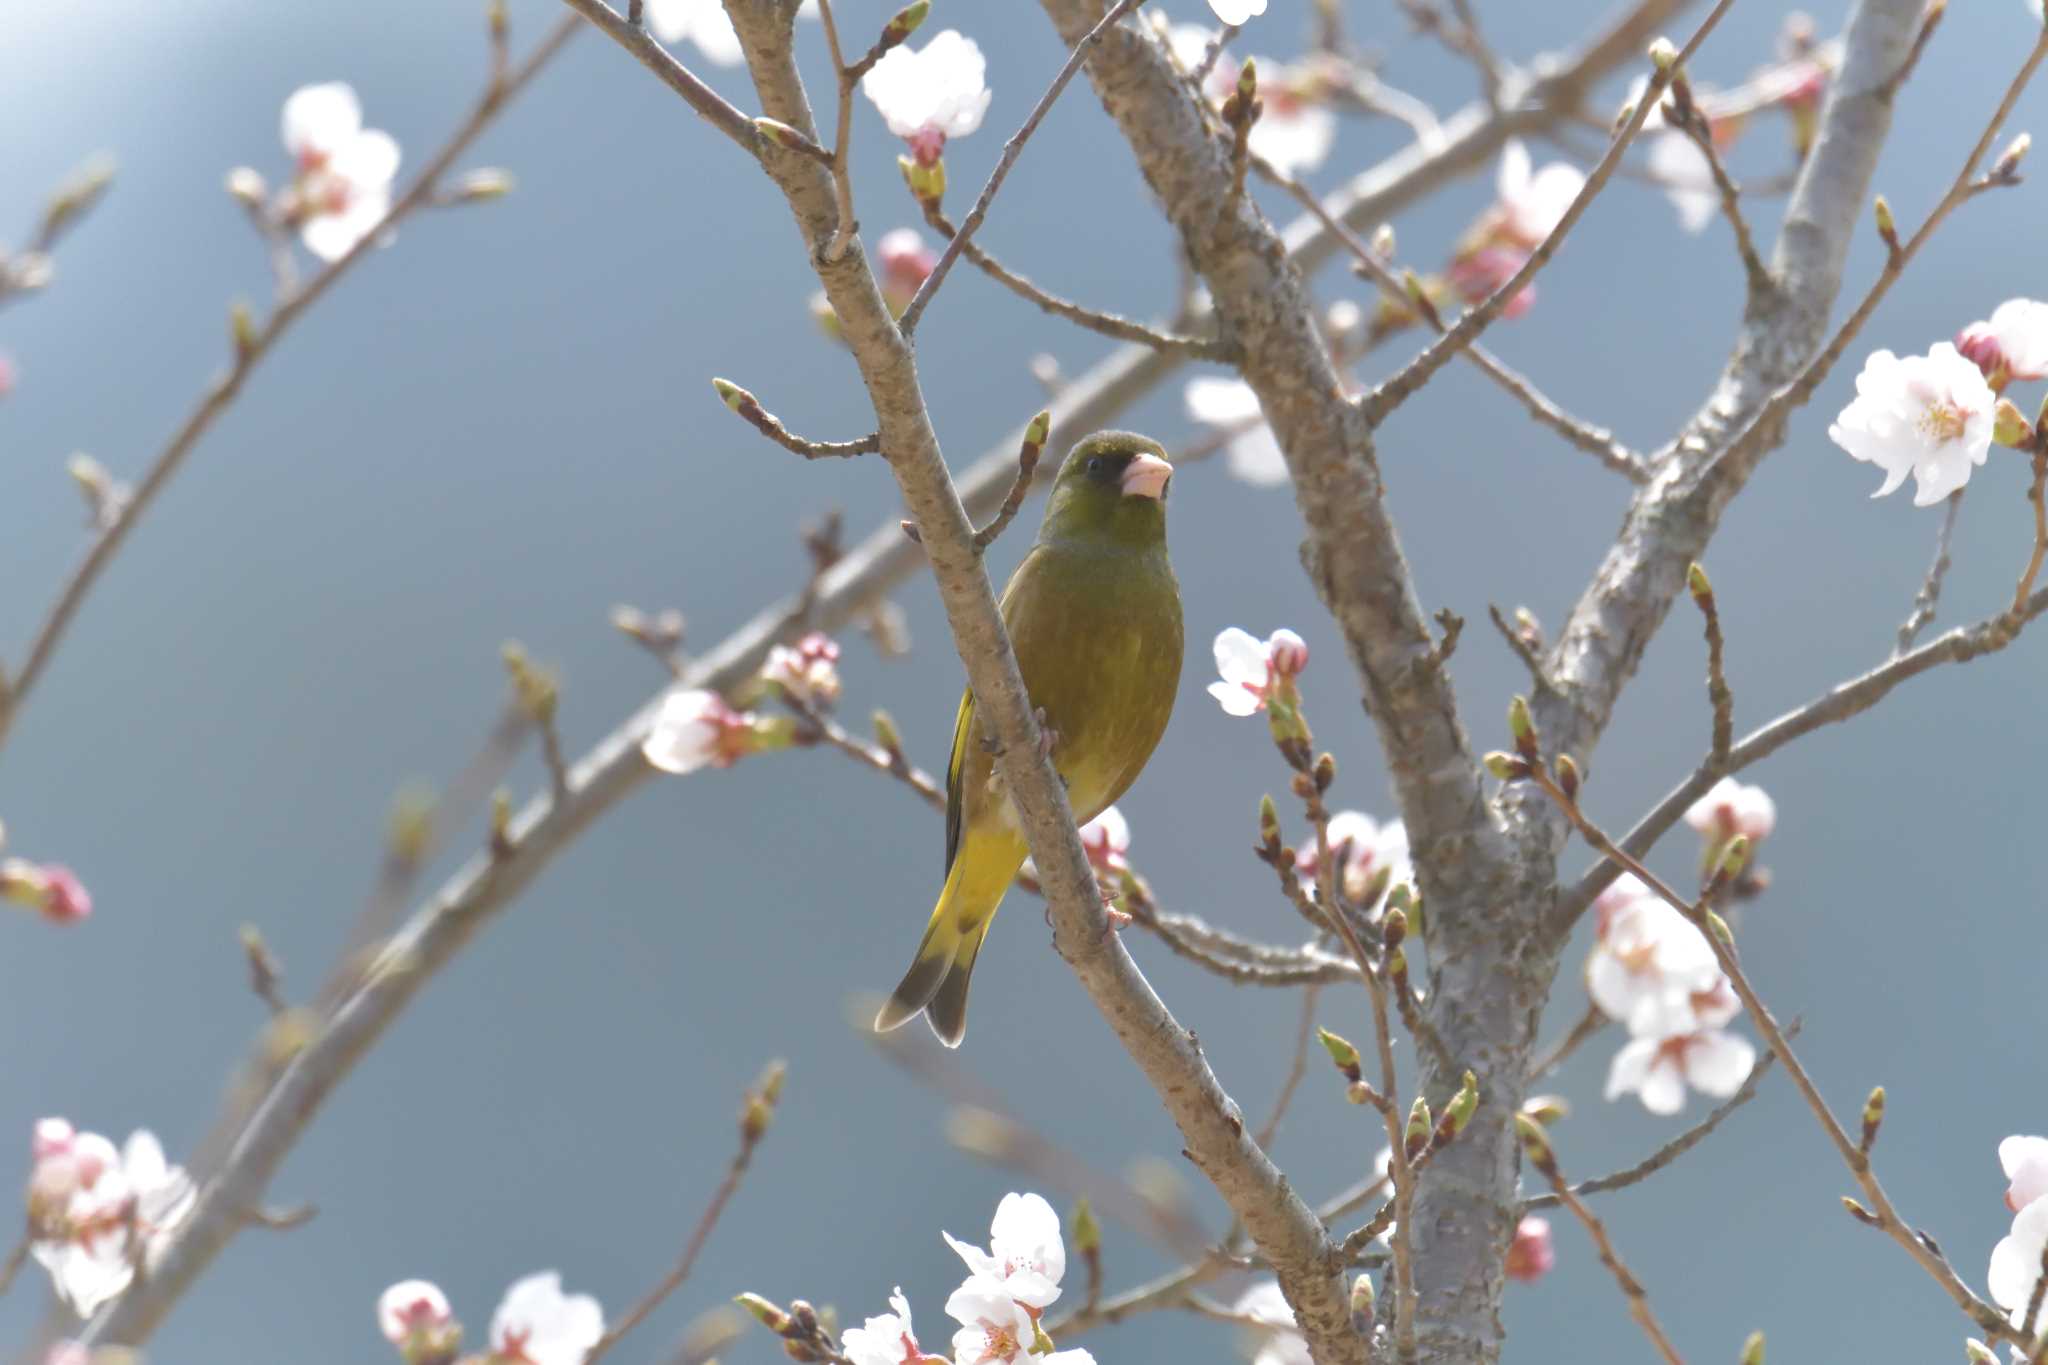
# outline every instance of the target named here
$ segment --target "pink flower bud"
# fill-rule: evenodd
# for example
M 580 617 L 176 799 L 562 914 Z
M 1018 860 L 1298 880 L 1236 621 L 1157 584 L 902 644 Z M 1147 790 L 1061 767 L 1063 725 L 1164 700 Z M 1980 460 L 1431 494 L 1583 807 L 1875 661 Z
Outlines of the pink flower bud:
M 1527 258 L 1525 253 L 1495 246 L 1488 246 L 1463 255 L 1452 262 L 1448 274 L 1449 282 L 1462 300 L 1472 306 L 1477 306 L 1515 275 Z M 1533 305 L 1537 293 L 1533 286 L 1525 286 L 1508 300 L 1501 313 L 1503 319 L 1514 319 L 1525 315 Z
M 0 897 L 29 907 L 56 923 L 73 922 L 88 917 L 92 907 L 91 897 L 77 877 L 68 868 L 55 864 L 36 864 L 23 859 L 11 858 L 0 862 Z
M 1308 647 L 1300 636 L 1288 629 L 1283 628 L 1275 631 L 1268 641 L 1269 664 L 1274 675 L 1281 677 L 1297 677 L 1305 670 L 1308 660 Z
M 1528 1283 L 1538 1281 L 1554 1267 L 1555 1257 L 1548 1220 L 1535 1216 L 1524 1216 L 1518 1225 L 1507 1254 L 1505 1269 L 1509 1278 Z

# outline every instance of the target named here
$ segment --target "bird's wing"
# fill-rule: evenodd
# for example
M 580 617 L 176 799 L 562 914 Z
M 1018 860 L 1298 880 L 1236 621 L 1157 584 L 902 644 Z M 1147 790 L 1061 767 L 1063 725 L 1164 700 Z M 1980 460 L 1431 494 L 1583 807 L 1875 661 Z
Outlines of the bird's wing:
M 974 697 L 970 686 L 964 689 L 958 712 L 947 774 L 945 871 L 950 874 L 960 844 L 962 824 L 962 798 L 963 772 L 973 729 Z

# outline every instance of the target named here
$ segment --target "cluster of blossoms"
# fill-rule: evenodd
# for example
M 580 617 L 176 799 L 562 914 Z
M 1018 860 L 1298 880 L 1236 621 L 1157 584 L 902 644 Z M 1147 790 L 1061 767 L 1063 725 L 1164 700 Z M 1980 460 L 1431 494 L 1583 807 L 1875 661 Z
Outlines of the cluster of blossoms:
M 1757 1056 L 1752 1043 L 1724 1029 L 1742 1009 L 1702 930 L 1638 879 L 1625 874 L 1595 901 L 1596 941 L 1584 973 L 1593 1004 L 1628 1030 L 1631 1039 L 1612 1060 L 1606 1086 L 1607 1099 L 1634 1092 L 1650 1112 L 1668 1116 L 1681 1110 L 1688 1087 L 1719 1099 L 1732 1095 L 1748 1077 Z M 1769 835 L 1775 823 L 1775 806 L 1762 790 L 1725 778 L 1687 811 L 1687 822 L 1701 833 L 1709 866 L 1724 860 L 1732 839 L 1746 837 L 1752 847 Z
M 157 1139 L 146 1130 L 134 1132 L 120 1149 L 102 1135 L 79 1131 L 62 1118 L 47 1118 L 35 1124 L 31 1147 L 32 1164 L 26 1192 L 29 1251 L 50 1275 L 54 1291 L 79 1317 L 89 1316 L 125 1291 L 193 1207 L 194 1185 L 182 1169 L 168 1163 Z
M 796 719 L 788 716 L 765 716 L 734 705 L 717 693 L 703 688 L 675 688 L 663 698 L 641 749 L 649 764 L 668 773 L 685 774 L 704 768 L 727 768 L 750 754 L 788 747 L 801 737 Z M 830 709 L 840 696 L 841 682 L 837 666 L 841 647 L 827 635 L 812 631 L 792 646 L 773 646 L 757 676 L 742 690 L 742 699 L 772 694 L 806 713 Z
M 990 1242 L 987 1250 L 942 1234 L 966 1265 L 970 1275 L 947 1299 L 945 1310 L 959 1325 L 952 1339 L 952 1365 L 1094 1365 L 1086 1349 L 1054 1350 L 1039 1323 L 1043 1313 L 1058 1297 L 1067 1259 L 1057 1214 L 1040 1195 L 1012 1193 L 1001 1200 L 990 1227 Z M 899 1287 L 890 1297 L 891 1312 L 867 1318 L 861 1327 L 846 1329 L 841 1338 L 841 1351 L 855 1365 L 947 1365 L 945 1358 L 925 1352 L 914 1334 L 909 1303 Z
M 1988 319 L 1965 326 L 1953 342 L 1936 343 L 1927 354 L 1902 357 L 1884 349 L 1869 355 L 1856 381 L 1856 396 L 1829 428 L 1829 437 L 1857 460 L 1874 464 L 1886 475 L 1874 498 L 1895 491 L 1910 474 L 1915 482 L 1915 506 L 1931 506 L 1963 488 L 1976 467 L 1984 466 L 1993 443 L 2030 450 L 2037 442 L 2036 428 L 2002 393 L 2011 382 L 2048 378 L 2048 304 L 2020 297 L 2001 304 Z
M 466 1358 L 462 1365 L 580 1365 L 603 1337 L 605 1328 L 602 1308 L 594 1296 L 564 1293 L 559 1273 L 548 1271 L 527 1276 L 510 1285 L 491 1319 L 488 1353 Z M 415 1279 L 392 1284 L 379 1298 L 376 1311 L 379 1328 L 407 1365 L 452 1365 L 462 1344 L 463 1330 L 444 1292 L 431 1282 Z
M 2014 1215 L 2009 1233 L 1993 1248 L 1987 1275 L 1987 1288 L 1993 1301 L 2008 1311 L 2014 1326 L 2048 1336 L 2048 1313 L 2039 1314 L 2031 1324 L 2026 1320 L 2048 1257 L 2048 1137 L 2014 1135 L 2001 1141 L 1998 1155 L 2008 1183 L 2004 1204 Z M 1972 1359 L 1991 1360 L 1990 1350 L 1973 1341 Z M 2014 1361 L 2022 1360 L 2022 1352 L 2013 1350 Z
M 377 229 L 389 212 L 400 155 L 398 143 L 386 132 L 363 127 L 362 107 L 354 90 L 344 82 L 329 82 L 303 86 L 288 97 L 282 109 L 282 142 L 293 160 L 292 178 L 273 203 L 261 174 L 245 166 L 229 172 L 227 188 L 251 213 L 297 233 L 306 249 L 324 262 L 339 259 Z

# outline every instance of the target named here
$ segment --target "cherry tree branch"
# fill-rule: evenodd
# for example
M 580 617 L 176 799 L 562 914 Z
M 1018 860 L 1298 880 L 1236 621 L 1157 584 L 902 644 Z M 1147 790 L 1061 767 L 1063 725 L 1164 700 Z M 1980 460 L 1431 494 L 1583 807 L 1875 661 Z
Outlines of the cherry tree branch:
M 959 229 L 950 235 L 948 246 L 903 313 L 899 324 L 905 337 L 912 335 L 923 313 L 961 253 L 985 219 L 994 198 L 1028 140 L 1105 33 L 1144 0 L 1120 0 L 1073 46 L 1065 63 L 1017 131 L 1008 139 L 996 164 Z
M 1550 260 L 1595 198 L 1602 192 L 1665 89 L 1733 4 L 1733 0 L 1720 0 L 1672 61 L 1663 64 L 1652 77 L 1647 93 L 1620 128 L 1559 221 L 1506 281 L 1422 352 L 1411 363 L 1364 398 L 1361 404 L 1369 425 L 1375 427 L 1431 379 L 1461 349 L 1477 338 Z
M 242 1229 L 276 1173 L 336 1090 L 417 994 L 593 824 L 656 774 L 639 753 L 661 699 L 657 694 L 570 764 L 565 790 L 538 794 L 506 820 L 494 848 L 479 850 L 413 911 L 364 976 L 225 1139 L 226 1155 L 147 1277 L 82 1331 L 83 1344 L 144 1342 Z M 1332 197 L 1332 210 L 1353 225 L 1374 223 L 1488 165 L 1509 138 L 1559 126 L 1600 78 L 1631 56 L 1682 0 L 1639 0 L 1612 28 L 1554 63 L 1557 73 L 1523 90 L 1498 113 L 1473 105 L 1446 121 L 1443 144 L 1410 147 L 1362 173 Z M 714 647 L 696 655 L 677 685 L 726 691 L 755 673 L 770 647 L 800 625 L 831 630 L 859 616 L 925 564 L 923 552 L 902 535 L 893 518 L 875 529 L 821 576 L 805 603 L 794 597 L 771 603 Z M 1066 384 L 1052 404 L 1051 443 L 1060 448 L 1105 425 L 1180 369 L 1179 356 L 1135 346 L 1123 348 Z M 630 23 L 605 30 L 749 156 L 763 156 L 763 143 L 747 118 L 704 86 Z M 981 518 L 994 514 L 1013 481 L 1022 428 L 1005 434 L 963 473 L 960 491 L 968 511 Z M 1290 259 L 1310 270 L 1334 255 L 1338 246 L 1313 218 L 1303 217 L 1283 233 Z M 525 80 L 515 72 L 499 97 L 505 99 Z M 565 0 L 587 16 L 586 0 Z
M 580 25 L 568 20 L 559 22 L 518 65 L 490 81 L 466 118 L 392 205 L 380 224 L 310 279 L 301 290 L 282 300 L 262 324 L 237 344 L 229 370 L 215 378 L 128 495 L 98 529 L 83 558 L 64 583 L 26 650 L 24 661 L 8 685 L 0 685 L 0 744 L 49 664 L 84 602 L 131 532 L 282 336 L 357 263 L 374 252 L 384 233 L 432 201 L 444 176 L 505 108 L 556 55 Z

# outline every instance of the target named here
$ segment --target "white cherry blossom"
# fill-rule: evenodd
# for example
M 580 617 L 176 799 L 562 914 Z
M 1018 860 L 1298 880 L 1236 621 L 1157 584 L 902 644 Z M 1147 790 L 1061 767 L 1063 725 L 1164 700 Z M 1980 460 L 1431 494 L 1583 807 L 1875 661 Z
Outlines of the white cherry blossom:
M 2005 1199 L 2008 1208 L 2015 1213 L 2035 1200 L 2048 1195 L 2048 1137 L 2015 1135 L 2007 1137 L 1999 1145 L 2000 1162 L 2009 1183 Z
M 1044 1309 L 1057 1299 L 1066 1261 L 1058 1214 L 1040 1194 L 1011 1192 L 1002 1198 L 990 1226 L 990 1245 L 987 1251 L 942 1233 L 948 1244 L 961 1256 L 972 1276 L 986 1281 L 1030 1309 Z
M 1916 483 L 1915 506 L 1930 506 L 1965 486 L 1973 468 L 1984 464 L 1992 441 L 1995 398 L 1981 371 L 1949 342 L 1937 343 L 1928 355 L 1900 358 L 1887 349 L 1871 354 L 1856 381 L 1857 395 L 1829 429 L 1829 436 L 1857 460 L 1873 463 L 1885 472 L 1884 482 L 1872 497 L 1889 495 L 1911 474 Z
M 2022 1325 L 2036 1284 L 2042 1274 L 2044 1250 L 2048 1250 L 2048 1199 L 2038 1199 L 2023 1206 L 2015 1217 L 2008 1235 L 1995 1245 L 1990 1259 L 1986 1284 L 1990 1296 L 1999 1306 L 2008 1310 L 2015 1326 Z
M 1241 628 L 1230 627 L 1216 635 L 1213 650 L 1220 681 L 1209 684 L 1208 691 L 1231 716 L 1248 716 L 1258 713 L 1284 687 L 1307 666 L 1308 648 L 1298 635 L 1283 627 L 1262 643 Z
M 1271 427 L 1265 423 L 1257 395 L 1243 380 L 1204 376 L 1189 381 L 1183 395 L 1188 416 L 1229 435 L 1225 449 L 1228 471 L 1235 477 L 1254 486 L 1279 486 L 1288 483 L 1290 476 L 1285 460 Z
M 1553 232 L 1585 184 L 1586 177 L 1577 167 L 1565 162 L 1551 162 L 1536 171 L 1526 145 L 1518 139 L 1509 139 L 1503 149 L 1496 187 L 1500 232 L 1524 250 L 1533 249 Z
M 1961 354 L 1978 366 L 1992 384 L 2001 386 L 2008 380 L 2032 381 L 2048 376 L 2048 303 L 2016 297 L 2001 304 L 1987 321 L 1973 323 L 1956 336 L 1956 346 Z
M 392 184 L 400 163 L 400 147 L 388 133 L 363 127 L 361 106 L 353 89 L 344 82 L 332 82 L 303 86 L 286 99 L 282 116 L 282 140 L 297 164 L 289 220 L 297 227 L 306 250 L 328 262 L 340 258 L 376 228 L 390 210 Z
M 912 1326 L 911 1310 L 899 1286 L 890 1295 L 891 1312 L 867 1318 L 863 1326 L 847 1328 L 841 1335 L 841 1351 L 856 1365 L 945 1365 L 944 1358 L 926 1354 L 918 1344 Z
M 559 1273 L 551 1271 L 526 1276 L 510 1286 L 491 1320 L 490 1343 L 496 1356 L 519 1365 L 582 1365 L 586 1353 L 604 1334 L 604 1318 L 597 1299 L 585 1294 L 564 1295 Z
M 992 98 L 986 83 L 986 60 L 975 41 L 950 28 L 936 35 L 922 50 L 899 45 L 884 55 L 862 79 L 861 89 L 881 114 L 891 133 L 909 142 L 920 165 L 931 165 L 942 154 L 946 141 L 978 130 Z
M 1750 1073 L 1756 1057 L 1754 1046 L 1742 1037 L 1709 1027 L 1695 1033 L 1664 1037 L 1637 1037 L 1622 1048 L 1612 1061 L 1604 1095 L 1609 1101 L 1627 1093 L 1636 1093 L 1648 1111 L 1665 1117 L 1681 1111 L 1688 1087 L 1711 1097 L 1726 1099 L 1739 1089 Z

